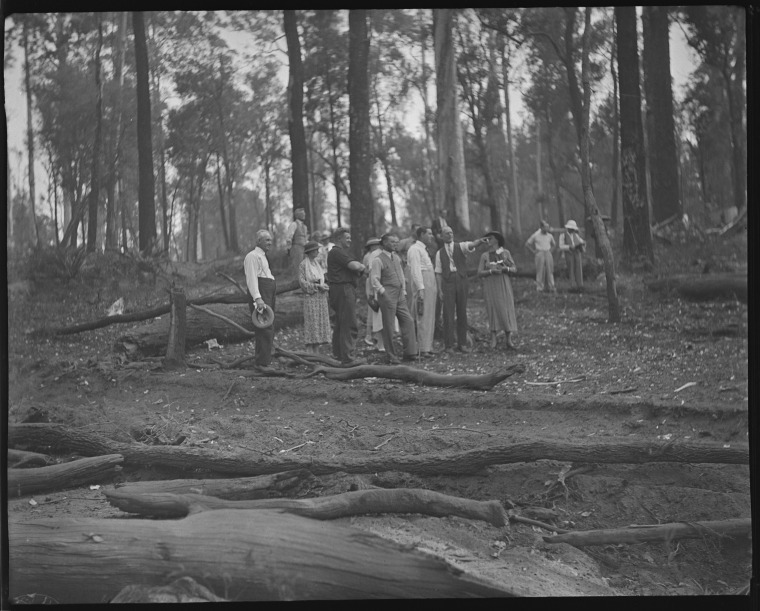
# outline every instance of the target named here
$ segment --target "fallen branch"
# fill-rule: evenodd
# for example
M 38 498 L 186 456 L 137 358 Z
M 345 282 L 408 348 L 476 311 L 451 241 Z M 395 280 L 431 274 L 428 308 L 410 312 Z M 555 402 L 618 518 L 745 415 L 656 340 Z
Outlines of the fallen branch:
M 150 587 L 138 584 L 125 586 L 110 602 L 115 603 L 143 604 L 148 603 L 186 603 L 209 602 L 229 602 L 228 599 L 217 596 L 212 592 L 189 577 L 182 577 L 165 586 L 156 586 Z
M 54 462 L 52 458 L 44 454 L 12 449 L 7 449 L 8 463 L 8 467 L 13 468 L 21 468 L 46 466 Z
M 555 536 L 544 536 L 543 540 L 548 543 L 568 543 L 575 546 L 600 545 L 626 543 L 637 543 L 655 541 L 671 541 L 676 539 L 693 538 L 701 538 L 711 535 L 725 537 L 732 537 L 749 536 L 751 532 L 751 518 L 737 518 L 717 521 L 691 522 L 680 522 L 652 525 L 632 526 L 615 529 L 606 529 L 570 532 Z
M 8 492 L 10 496 L 22 496 L 35 493 L 70 488 L 93 483 L 101 483 L 115 474 L 117 465 L 122 465 L 123 457 L 118 454 L 110 454 L 77 460 L 66 463 L 31 469 L 7 469 Z
M 696 274 L 671 276 L 648 281 L 644 283 L 649 290 L 657 292 L 674 290 L 683 298 L 696 301 L 726 298 L 739 300 L 745 303 L 747 302 L 747 294 L 748 278 L 746 273 L 717 273 L 715 274 Z
M 41 591 L 63 604 L 98 604 L 111 599 L 126 586 L 138 583 L 144 586 L 165 585 L 169 574 L 189 576 L 214 592 L 239 601 L 298 599 L 304 600 L 431 597 L 509 596 L 510 592 L 467 575 L 436 558 L 348 526 L 314 520 L 276 510 L 221 510 L 200 512 L 183 519 L 162 521 L 126 519 L 60 518 L 13 524 L 9 529 L 9 597 Z
M 439 517 L 454 516 L 484 521 L 498 527 L 508 526 L 508 516 L 499 501 L 477 501 L 447 495 L 424 489 L 383 489 L 373 488 L 329 496 L 306 499 L 270 499 L 233 501 L 195 494 L 125 494 L 122 489 L 108 490 L 104 493 L 110 504 L 126 512 L 152 517 L 177 518 L 202 511 L 224 509 L 282 509 L 302 516 L 320 520 L 329 520 L 356 515 L 391 513 L 413 513 Z
M 331 367 L 342 368 L 343 366 L 341 362 L 337 360 L 321 354 L 290 351 L 284 349 L 276 346 L 273 353 L 274 357 L 282 357 L 289 358 L 301 364 L 312 365 L 315 363 L 322 363 Z
M 555 381 L 551 382 L 525 382 L 525 384 L 530 385 L 540 386 L 545 385 L 557 385 L 567 383 L 574 383 L 582 381 L 586 379 L 586 376 L 580 376 L 580 377 L 572 379 Z

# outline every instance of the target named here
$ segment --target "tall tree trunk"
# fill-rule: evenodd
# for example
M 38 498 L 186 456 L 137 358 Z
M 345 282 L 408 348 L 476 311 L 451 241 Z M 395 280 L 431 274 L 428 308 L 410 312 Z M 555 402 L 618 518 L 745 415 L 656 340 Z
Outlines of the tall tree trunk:
M 617 61 L 617 48 L 614 30 L 614 20 L 613 22 L 612 59 L 610 64 L 613 83 L 613 123 L 612 138 L 613 142 L 612 161 L 612 188 L 610 209 L 611 223 L 611 227 L 617 230 L 618 224 L 619 192 L 620 188 L 620 140 L 619 117 L 618 76 L 615 68 Z
M 559 226 L 564 228 L 565 222 L 565 213 L 561 191 L 561 177 L 557 167 L 553 152 L 553 128 L 549 108 L 544 108 L 546 116 L 547 130 L 547 156 L 552 175 L 555 188 L 555 195 L 557 203 Z
M 728 102 L 732 156 L 731 162 L 734 186 L 734 203 L 738 211 L 742 211 L 746 205 L 747 170 L 745 146 L 746 132 L 744 125 L 745 97 L 744 90 L 744 82 L 746 59 L 745 7 L 735 7 L 736 15 L 736 39 L 734 45 L 734 53 L 735 59 L 733 68 L 724 69 L 723 73 Z
M 162 226 L 162 251 L 168 254 L 170 238 L 170 231 L 167 195 L 166 164 L 166 158 L 164 142 L 164 137 L 163 120 L 161 110 L 162 107 L 160 95 L 160 90 L 161 64 L 159 60 L 152 63 L 152 68 L 151 72 L 153 77 L 155 103 L 154 107 L 157 108 L 158 115 L 157 119 L 158 133 L 157 132 L 160 178 L 160 191 Z M 151 13 L 151 24 L 153 23 Z
M 102 22 L 102 13 L 98 13 L 98 40 L 96 48 L 94 66 L 97 95 L 95 118 L 96 124 L 92 154 L 91 189 L 89 200 L 87 241 L 87 252 L 95 252 L 97 244 L 98 214 L 98 208 L 100 192 L 100 158 L 102 123 L 102 106 L 101 59 L 101 53 L 103 41 Z
M 489 43 L 490 48 L 489 67 L 489 75 L 486 92 L 486 100 L 484 117 L 486 131 L 485 135 L 486 141 L 487 160 L 492 178 L 494 190 L 494 205 L 498 214 L 499 225 L 494 225 L 492 229 L 500 231 L 504 235 L 508 234 L 511 225 L 510 218 L 508 185 L 509 181 L 507 164 L 508 150 L 503 128 L 498 69 L 497 46 L 497 37 L 495 32 L 491 32 Z
M 33 118 L 32 109 L 33 104 L 31 86 L 31 68 L 29 60 L 29 30 L 26 18 L 23 25 L 24 67 L 24 74 L 26 95 L 27 115 L 27 141 L 28 163 L 28 177 L 30 204 L 30 208 L 35 229 L 36 243 L 40 244 L 39 229 L 36 220 L 35 206 L 36 202 L 35 181 L 35 163 L 34 140 Z
M 325 71 L 325 79 L 328 95 L 330 130 L 330 138 L 332 157 L 333 180 L 335 189 L 337 226 L 341 227 L 341 199 L 340 176 L 340 169 L 337 150 L 338 150 L 338 132 L 337 132 L 333 93 L 332 94 L 331 71 L 332 67 L 329 61 L 329 53 L 328 60 Z M 312 231 L 317 228 L 312 224 Z
M 216 158 L 216 173 L 218 191 L 219 195 L 220 215 L 225 251 L 228 251 L 230 247 L 229 238 L 227 228 L 227 217 L 224 202 L 224 189 L 221 176 L 221 168 L 219 162 L 219 156 L 217 153 Z
M 423 108 L 424 112 L 423 123 L 425 135 L 425 156 L 423 161 L 426 173 L 427 181 L 426 190 L 426 202 L 429 193 L 432 204 L 429 211 L 429 217 L 434 218 L 440 211 L 439 204 L 436 200 L 435 162 L 430 125 L 431 110 L 428 95 L 428 84 L 429 78 L 428 67 L 426 59 L 427 51 L 427 39 L 429 35 L 429 31 L 424 22 L 420 27 L 421 59 L 422 73 L 420 90 L 423 103 Z
M 512 137 L 511 113 L 510 106 L 509 80 L 510 54 L 507 52 L 509 43 L 506 37 L 500 34 L 501 42 L 501 58 L 504 98 L 504 110 L 509 161 L 511 184 L 512 218 L 512 225 L 514 233 L 518 237 L 522 235 L 519 192 L 518 193 L 517 166 Z
M 138 215 L 139 251 L 144 254 L 150 254 L 155 244 L 156 235 L 152 140 L 151 108 L 149 82 L 149 69 L 144 19 L 143 12 L 136 11 L 131 14 L 135 41 L 135 58 L 137 89 L 137 128 L 139 179 L 138 184 Z
M 271 163 L 268 159 L 264 162 L 265 180 L 265 209 L 266 227 L 270 232 L 273 231 L 272 216 L 270 196 L 271 182 L 270 174 L 271 172 Z
M 382 118 L 376 87 L 373 87 L 375 101 L 378 130 L 377 131 L 378 141 L 375 148 L 377 156 L 381 163 L 383 168 L 388 194 L 391 217 L 391 224 L 395 227 L 398 225 L 394 198 L 393 193 L 393 186 L 391 173 L 386 150 L 386 146 L 384 138 Z
M 641 118 L 641 100 L 639 80 L 639 66 L 636 30 L 636 6 L 615 6 L 617 33 L 619 87 L 621 134 L 621 156 L 624 234 L 623 248 L 625 261 L 630 264 L 641 258 L 654 264 L 654 259 L 646 191 L 645 163 L 643 145 L 643 130 Z
M 541 120 L 539 115 L 535 115 L 536 126 L 536 162 L 537 188 L 536 201 L 539 211 L 539 220 L 548 220 L 545 208 L 542 175 L 542 170 L 541 131 Z
M 118 250 L 118 209 L 116 195 L 116 188 L 121 147 L 123 112 L 123 93 L 124 73 L 123 68 L 125 43 L 127 31 L 127 12 L 117 12 L 116 16 L 119 24 L 114 36 L 114 81 L 117 85 L 115 119 L 111 121 L 110 140 L 112 149 L 109 161 L 106 190 L 107 199 L 106 210 L 106 224 L 105 251 L 111 251 Z
M 289 64 L 289 77 L 287 89 L 288 105 L 288 123 L 291 146 L 293 208 L 303 208 L 306 214 L 306 218 L 311 218 L 308 187 L 308 170 L 307 149 L 303 118 L 303 89 L 304 77 L 296 14 L 294 10 L 284 10 L 284 28 L 287 45 Z
M 579 147 L 580 145 L 580 136 L 582 121 L 582 113 L 583 109 L 581 92 L 578 82 L 575 65 L 575 45 L 574 36 L 577 11 L 577 7 L 564 7 L 565 17 L 565 32 L 564 36 L 565 52 L 562 58 L 565 68 L 568 81 L 568 85 L 570 100 L 570 106 L 574 121 Z
M 675 137 L 674 114 L 670 67 L 668 6 L 643 6 L 643 61 L 645 94 L 647 106 L 648 145 L 652 198 L 652 213 L 656 224 L 682 211 L 678 172 L 678 158 Z
M 589 50 L 591 31 L 591 7 L 586 7 L 585 12 L 585 25 L 582 37 L 582 63 L 581 76 L 583 91 L 583 117 L 580 137 L 581 167 L 581 176 L 584 196 L 585 216 L 590 218 L 593 225 L 597 243 L 602 251 L 606 280 L 608 303 L 608 321 L 612 323 L 621 322 L 621 311 L 616 289 L 615 269 L 613 253 L 605 227 L 597 206 L 591 181 L 589 124 L 590 120 L 591 91 L 589 61 Z
M 435 50 L 437 105 L 437 136 L 439 205 L 453 216 L 451 224 L 455 231 L 470 231 L 469 207 L 461 126 L 458 105 L 455 49 L 452 32 L 454 9 L 433 9 L 434 46 Z
M 369 55 L 369 35 L 366 9 L 350 9 L 349 14 L 349 56 L 348 79 L 349 105 L 349 145 L 350 153 L 349 166 L 351 230 L 355 254 L 359 254 L 365 242 L 372 235 L 374 206 L 371 188 L 372 159 L 370 137 Z

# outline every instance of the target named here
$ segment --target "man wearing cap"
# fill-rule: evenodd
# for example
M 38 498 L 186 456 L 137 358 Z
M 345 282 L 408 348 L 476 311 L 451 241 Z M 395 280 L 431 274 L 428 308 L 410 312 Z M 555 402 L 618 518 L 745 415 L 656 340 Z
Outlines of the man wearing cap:
M 366 267 L 352 256 L 349 251 L 351 240 L 350 230 L 344 227 L 339 227 L 334 233 L 335 246 L 328 252 L 328 270 L 326 279 L 329 286 L 329 302 L 335 313 L 335 324 L 333 329 L 332 342 L 333 355 L 344 364 L 356 362 L 353 358 L 355 343 L 358 332 L 355 309 L 356 305 L 356 288 L 359 277 L 365 272 Z
M 308 239 L 308 228 L 305 223 L 305 210 L 297 207 L 294 211 L 294 220 L 289 226 L 286 232 L 286 243 L 288 244 L 290 259 L 290 265 L 291 269 L 297 271 L 304 255 L 304 247 Z
M 565 226 L 565 231 L 560 235 L 559 244 L 560 251 L 564 253 L 568 264 L 570 283 L 571 281 L 571 291 L 578 292 L 583 290 L 583 280 L 582 257 L 586 242 L 581 238 L 577 224 L 574 220 L 569 220 Z
M 385 234 L 381 239 L 382 250 L 380 255 L 376 256 L 371 262 L 370 281 L 373 289 L 377 294 L 383 321 L 383 341 L 390 365 L 402 362 L 395 353 L 395 349 L 392 342 L 395 320 L 398 319 L 403 344 L 404 360 L 417 360 L 417 345 L 414 322 L 406 304 L 406 283 L 400 259 L 396 251 L 399 240 L 397 236 L 390 234 Z
M 411 279 L 407 287 L 407 291 L 412 294 L 412 303 L 411 310 L 417 321 L 417 339 L 421 356 L 432 356 L 436 305 L 436 278 L 433 265 L 426 247 L 434 241 L 431 229 L 426 227 L 418 227 L 416 234 L 417 239 L 409 248 L 407 254 L 407 266 Z M 421 315 L 417 314 L 421 309 Z
M 441 235 L 444 245 L 436 254 L 435 269 L 438 295 L 442 301 L 443 305 L 444 342 L 447 353 L 453 351 L 454 343 L 454 329 L 456 312 L 456 334 L 459 350 L 463 352 L 471 352 L 467 345 L 467 331 L 468 327 L 466 310 L 469 286 L 467 274 L 465 253 L 473 252 L 478 245 L 485 243 L 487 239 L 483 238 L 470 242 L 453 242 L 453 229 L 447 226 L 442 229 Z
M 542 220 L 539 229 L 529 237 L 524 246 L 534 254 L 535 265 L 536 269 L 536 283 L 537 291 L 541 291 L 548 290 L 552 292 L 556 292 L 553 271 L 553 257 L 552 252 L 556 245 L 554 237 L 550 232 L 550 226 L 546 221 Z
M 266 254 L 271 248 L 273 240 L 271 233 L 266 230 L 259 230 L 256 235 L 256 247 L 245 256 L 244 263 L 244 268 L 248 293 L 249 310 L 253 314 L 254 310 L 263 310 L 266 304 L 274 311 L 276 285 L 274 277 L 271 272 Z M 255 358 L 254 362 L 257 367 L 266 367 L 270 365 L 272 358 L 272 349 L 274 333 L 274 327 L 271 325 L 263 329 L 255 328 Z

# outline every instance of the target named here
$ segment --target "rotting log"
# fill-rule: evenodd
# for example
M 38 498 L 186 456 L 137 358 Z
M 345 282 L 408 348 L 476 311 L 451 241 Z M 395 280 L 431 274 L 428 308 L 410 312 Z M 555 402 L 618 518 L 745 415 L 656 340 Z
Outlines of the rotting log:
M 648 289 L 655 292 L 674 290 L 685 299 L 696 301 L 718 299 L 730 299 L 735 298 L 743 302 L 747 302 L 748 279 L 747 273 L 696 274 L 669 276 L 645 282 Z
M 110 454 L 80 459 L 65 463 L 31 469 L 7 469 L 8 492 L 10 496 L 23 496 L 29 494 L 65 489 L 93 483 L 103 483 L 111 478 L 118 471 L 117 466 L 123 464 L 123 457 L 119 454 Z
M 312 475 L 306 470 L 295 470 L 278 473 L 244 478 L 204 479 L 186 479 L 143 481 L 119 485 L 116 489 L 121 495 L 140 495 L 160 493 L 165 493 L 178 495 L 187 494 L 210 496 L 222 499 L 237 500 L 263 499 L 278 496 L 297 486 Z
M 8 429 L 8 445 L 25 449 L 71 451 L 87 456 L 116 453 L 124 455 L 125 466 L 141 466 L 148 465 L 229 475 L 250 476 L 305 469 L 316 475 L 345 471 L 349 473 L 371 473 L 383 471 L 400 471 L 423 475 L 469 474 L 480 472 L 488 466 L 542 460 L 585 463 L 636 464 L 659 462 L 711 463 L 749 465 L 749 444 L 732 443 L 729 448 L 720 443 L 703 441 L 660 444 L 621 438 L 582 444 L 547 440 L 521 442 L 457 452 L 415 456 L 386 454 L 343 456 L 338 460 L 308 456 L 270 457 L 250 452 L 229 453 L 203 448 L 176 446 L 153 446 L 115 442 L 97 434 L 74 430 L 55 423 L 25 423 L 10 425 Z
M 54 462 L 54 460 L 49 456 L 39 453 L 13 449 L 8 449 L 7 452 L 9 468 L 22 468 L 46 466 Z
M 447 375 L 401 365 L 390 366 L 378 365 L 361 365 L 347 368 L 317 367 L 306 377 L 322 374 L 331 379 L 344 381 L 371 377 L 400 380 L 427 386 L 458 388 L 477 390 L 489 390 L 507 378 L 516 373 L 521 373 L 525 371 L 525 365 L 518 363 L 492 373 L 479 375 L 463 374 Z
M 724 520 L 693 522 L 679 522 L 651 525 L 631 526 L 620 528 L 568 532 L 554 536 L 544 536 L 543 540 L 547 543 L 566 543 L 579 547 L 585 546 L 628 543 L 637 543 L 659 541 L 668 541 L 687 538 L 706 538 L 712 536 L 733 538 L 751 535 L 751 518 L 737 518 Z
M 116 340 L 113 350 L 125 353 L 132 358 L 163 355 L 166 349 L 169 332 L 169 319 L 165 317 L 131 330 Z M 216 339 L 220 344 L 240 342 L 250 340 L 250 335 L 219 319 L 193 309 L 188 309 L 186 320 L 186 347 L 190 348 L 210 339 Z M 297 294 L 277 298 L 274 327 L 278 329 L 302 323 L 303 319 L 302 295 Z M 223 315 L 250 332 L 254 330 L 247 305 L 245 307 L 237 306 L 214 306 L 213 311 Z
M 119 489 L 103 491 L 110 504 L 128 513 L 165 518 L 177 518 L 201 511 L 224 509 L 280 509 L 313 519 L 327 520 L 356 515 L 391 513 L 413 513 L 439 517 L 454 516 L 485 521 L 497 527 L 508 526 L 509 520 L 506 511 L 498 501 L 479 501 L 452 496 L 425 489 L 400 488 L 396 489 L 368 489 L 321 497 L 305 499 L 270 499 L 233 501 L 195 494 L 135 494 Z
M 168 334 L 167 345 L 163 364 L 165 369 L 181 369 L 186 367 L 185 357 L 186 337 L 186 298 L 184 290 L 180 287 L 172 287 L 170 293 L 170 326 Z
M 443 561 L 345 525 L 310 519 L 276 510 L 221 510 L 194 514 L 180 520 L 161 521 L 133 519 L 57 518 L 9 525 L 10 598 L 31 592 L 44 593 L 62 603 L 99 603 L 110 600 L 127 585 L 159 586 L 170 582 L 179 575 L 194 578 L 217 595 L 241 601 L 293 599 L 434 598 L 444 597 L 509 596 L 509 592 L 465 574 Z
M 207 588 L 199 584 L 190 577 L 182 577 L 165 586 L 154 586 L 150 587 L 136 584 L 126 586 L 109 602 L 116 603 L 143 604 L 148 603 L 186 603 L 209 602 L 228 602 L 228 599 L 217 596 Z

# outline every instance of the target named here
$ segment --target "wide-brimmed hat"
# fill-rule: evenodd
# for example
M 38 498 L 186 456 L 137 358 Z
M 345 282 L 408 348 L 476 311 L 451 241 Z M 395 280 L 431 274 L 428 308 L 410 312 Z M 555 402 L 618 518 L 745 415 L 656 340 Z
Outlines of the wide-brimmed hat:
M 497 241 L 500 247 L 504 247 L 505 243 L 505 239 L 503 235 L 499 232 L 495 231 L 491 231 L 491 232 L 486 233 L 484 237 L 488 238 L 489 237 L 494 237 Z
M 313 241 L 309 241 L 305 244 L 304 249 L 304 254 L 306 254 L 313 251 L 319 250 L 320 246 L 317 242 Z
M 574 220 L 570 220 L 566 223 L 565 228 L 569 230 L 573 230 L 577 231 L 579 230 L 577 225 L 575 221 Z
M 320 241 L 329 240 L 331 236 L 330 232 L 324 231 L 321 236 Z
M 365 244 L 365 248 L 368 248 L 375 245 L 379 245 L 381 244 L 381 240 L 380 238 L 372 237 L 367 240 Z
M 255 308 L 251 315 L 252 323 L 257 329 L 265 329 L 270 327 L 273 323 L 275 316 L 274 312 L 270 306 L 264 303 L 263 311 L 259 311 Z

